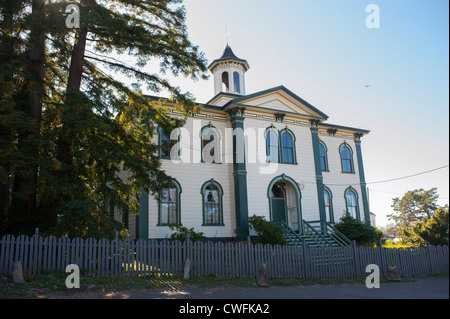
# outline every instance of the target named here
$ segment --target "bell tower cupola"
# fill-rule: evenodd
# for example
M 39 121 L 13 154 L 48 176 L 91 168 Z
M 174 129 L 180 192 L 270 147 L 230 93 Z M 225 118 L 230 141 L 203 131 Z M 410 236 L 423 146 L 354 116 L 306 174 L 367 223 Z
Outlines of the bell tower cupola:
M 228 43 L 221 58 L 214 60 L 208 67 L 214 77 L 214 96 L 221 92 L 241 95 L 245 95 L 245 73 L 249 68 L 247 61 L 239 58 L 234 54 Z

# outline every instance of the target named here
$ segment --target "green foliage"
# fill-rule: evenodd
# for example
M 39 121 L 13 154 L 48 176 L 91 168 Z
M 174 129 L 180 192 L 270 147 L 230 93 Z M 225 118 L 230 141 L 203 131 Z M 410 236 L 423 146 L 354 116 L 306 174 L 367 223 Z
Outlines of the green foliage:
M 379 234 L 374 227 L 361 222 L 350 216 L 350 215 L 347 211 L 341 218 L 338 223 L 335 224 L 334 227 L 348 238 L 355 241 L 358 245 L 372 244 L 376 243 L 379 239 Z
M 182 242 L 186 241 L 189 237 L 189 240 L 193 242 L 200 241 L 206 239 L 203 232 L 198 232 L 194 231 L 194 227 L 189 229 L 186 227 L 175 223 L 169 225 L 169 229 L 172 230 L 176 230 L 176 232 L 172 234 L 171 235 L 170 239 L 173 240 L 178 240 Z
M 265 217 L 261 216 L 254 215 L 249 218 L 249 224 L 251 227 L 258 235 L 255 242 L 258 243 L 276 245 L 274 244 L 284 245 L 286 244 L 281 227 L 271 222 L 266 221 Z
M 379 244 L 380 239 L 383 245 L 386 241 L 385 237 L 384 239 L 383 236 L 384 238 L 384 233 L 379 229 L 377 227 L 373 227 L 376 233 L 375 243 Z
M 420 223 L 414 227 L 414 232 L 418 234 L 425 242 L 429 242 L 430 245 L 448 245 L 449 237 L 449 210 L 448 205 L 444 207 L 439 207 L 430 219 L 425 222 Z
M 417 190 L 409 191 L 401 198 L 393 198 L 393 202 L 392 206 L 394 210 L 394 214 L 388 215 L 389 219 L 393 220 L 396 224 L 391 230 L 397 233 L 403 244 L 410 245 L 425 245 L 428 239 L 423 239 L 436 237 L 437 242 L 441 242 L 445 236 L 445 230 L 437 231 L 438 227 L 434 224 L 430 224 L 428 228 L 424 227 L 427 223 L 440 208 L 437 204 L 438 195 L 436 192 L 437 188 L 432 188 L 429 190 L 419 189 Z M 448 225 L 447 227 L 447 239 L 448 237 Z M 439 231 L 441 235 L 436 235 Z M 435 236 L 442 237 L 439 239 Z
M 168 91 L 178 110 L 187 116 L 200 110 L 192 95 L 170 84 L 163 76 L 168 72 L 197 80 L 206 78 L 207 65 L 203 54 L 188 39 L 185 22 L 186 14 L 180 0 L 107 1 L 79 0 L 81 29 L 66 28 L 64 13 L 67 1 L 18 0 L 14 1 L 0 1 L 0 48 L 0 159 L 0 233 L 33 233 L 36 226 L 43 232 L 84 236 L 100 234 L 111 237 L 124 226 L 111 220 L 112 207 L 124 213 L 137 214 L 139 210 L 139 194 L 145 191 L 156 197 L 172 180 L 161 168 L 156 145 L 152 142 L 158 126 L 168 131 L 183 125 L 185 121 L 172 118 L 162 103 L 146 94 Z M 41 59 L 31 59 L 30 53 L 44 47 Z M 150 63 L 159 63 L 159 70 L 148 72 Z M 83 35 L 87 43 L 83 46 Z

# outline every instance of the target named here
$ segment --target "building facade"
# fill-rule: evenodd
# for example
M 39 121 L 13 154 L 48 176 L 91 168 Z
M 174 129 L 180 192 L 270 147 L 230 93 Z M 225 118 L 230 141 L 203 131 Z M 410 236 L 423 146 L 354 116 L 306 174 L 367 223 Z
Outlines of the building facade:
M 228 45 L 221 58 L 213 61 L 209 67 L 214 79 L 214 97 L 202 106 L 202 111 L 189 117 L 184 127 L 167 136 L 162 131 L 154 142 L 160 145 L 159 153 L 162 161 L 162 168 L 175 179 L 171 188 L 165 190 L 159 200 L 144 193 L 140 198 L 141 207 L 139 216 L 129 216 L 128 225 L 130 234 L 136 238 L 162 239 L 170 237 L 169 223 L 177 223 L 204 233 L 209 239 L 222 240 L 245 239 L 252 234 L 248 224 L 248 216 L 259 215 L 271 221 L 284 221 L 293 229 L 301 233 L 303 221 L 315 221 L 319 220 L 336 223 L 346 210 L 356 219 L 370 224 L 370 217 L 361 149 L 361 138 L 370 131 L 326 123 L 329 117 L 282 85 L 274 88 L 247 95 L 245 91 L 245 74 L 249 68 L 248 62 L 237 57 Z M 182 116 L 167 99 L 167 107 L 173 117 Z

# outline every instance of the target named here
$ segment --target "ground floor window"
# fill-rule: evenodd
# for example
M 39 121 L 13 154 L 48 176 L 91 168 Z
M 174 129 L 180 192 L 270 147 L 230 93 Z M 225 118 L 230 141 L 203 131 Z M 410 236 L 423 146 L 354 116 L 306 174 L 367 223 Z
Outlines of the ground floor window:
M 173 181 L 171 185 L 167 188 L 162 191 L 160 199 L 159 208 L 159 226 L 166 226 L 175 223 L 181 224 L 180 217 L 180 198 L 181 188 L 177 182 Z
M 223 214 L 222 210 L 223 205 L 222 200 L 223 192 L 222 188 L 219 183 L 218 183 L 212 179 L 203 185 L 201 191 L 203 199 L 203 226 L 212 226 L 223 225 Z

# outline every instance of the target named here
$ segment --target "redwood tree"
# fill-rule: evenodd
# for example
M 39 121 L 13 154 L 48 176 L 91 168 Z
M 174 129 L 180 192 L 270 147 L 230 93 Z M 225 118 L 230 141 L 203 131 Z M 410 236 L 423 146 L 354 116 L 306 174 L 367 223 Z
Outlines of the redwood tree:
M 31 28 L 33 11 L 21 9 L 18 15 L 22 29 L 27 36 L 18 36 L 25 51 L 42 42 L 31 42 L 33 32 L 39 33 L 44 45 L 41 58 L 31 60 L 40 63 L 22 72 L 27 75 L 40 75 L 41 82 L 36 82 L 34 97 L 41 97 L 28 104 L 37 106 L 38 99 L 42 104 L 42 112 L 39 124 L 36 162 L 39 173 L 35 182 L 27 181 L 25 185 L 37 195 L 37 201 L 29 207 L 39 219 L 29 227 L 39 226 L 55 234 L 75 236 L 110 236 L 122 227 L 113 220 L 110 213 L 113 206 L 120 211 L 139 212 L 139 192 L 146 191 L 156 196 L 171 179 L 161 168 L 156 145 L 151 142 L 158 126 L 168 130 L 182 125 L 183 121 L 172 119 L 159 102 L 148 98 L 144 91 L 160 92 L 168 91 L 184 113 L 197 111 L 193 96 L 171 85 L 163 76 L 166 72 L 190 77 L 195 80 L 206 77 L 206 62 L 201 52 L 189 41 L 185 24 L 185 11 L 180 0 L 119 0 L 115 1 L 83 0 L 79 3 L 81 23 L 80 29 L 67 29 L 63 15 L 65 3 L 45 3 L 39 16 L 41 28 Z M 16 132 L 17 128 L 12 121 L 13 116 L 24 114 L 16 106 L 0 110 L 7 129 Z M 2 167 L 9 167 L 20 152 L 2 150 Z M 15 202 L 8 202 L 7 222 L 14 219 Z M 150 73 L 148 63 L 159 62 L 159 72 Z M 36 7 L 41 1 L 23 1 L 24 6 Z M 2 148 L 11 150 L 11 143 L 2 140 Z M 21 176 L 10 168 L 7 176 Z M 33 113 L 27 118 L 30 123 L 36 122 Z M 20 141 L 15 132 L 13 140 Z M 126 171 L 126 178 L 118 175 Z M 2 101 L 8 96 L 2 92 Z

